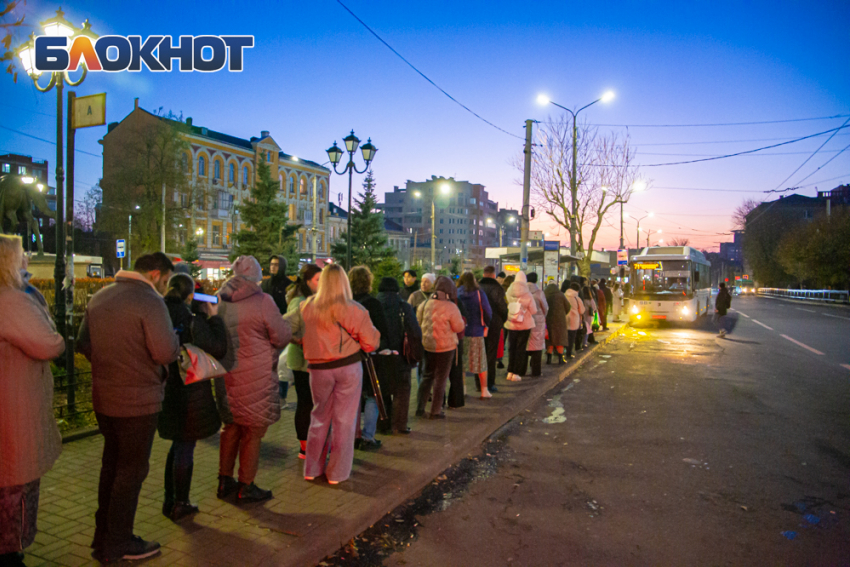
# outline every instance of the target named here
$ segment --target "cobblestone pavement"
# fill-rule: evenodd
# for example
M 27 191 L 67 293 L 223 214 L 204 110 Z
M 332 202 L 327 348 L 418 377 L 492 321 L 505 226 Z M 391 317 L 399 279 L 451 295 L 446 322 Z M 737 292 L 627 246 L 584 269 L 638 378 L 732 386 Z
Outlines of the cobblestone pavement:
M 503 369 L 498 375 L 498 391 L 489 402 L 477 399 L 472 376 L 467 377 L 466 407 L 449 411 L 447 420 L 429 421 L 411 416 L 412 435 L 381 436 L 383 447 L 375 452 L 356 451 L 352 478 L 336 486 L 304 480 L 294 427 L 294 392 L 280 422 L 270 427 L 262 445 L 257 485 L 273 490 L 274 498 L 266 502 L 239 506 L 216 498 L 218 459 L 218 434 L 197 444 L 191 498 L 202 510 L 195 516 L 175 523 L 162 515 L 163 473 L 169 442 L 156 437 L 153 448 L 149 475 L 142 488 L 134 531 L 144 538 L 162 543 L 162 553 L 140 563 L 148 565 L 299 565 L 313 565 L 421 489 L 447 467 L 468 454 L 491 433 L 529 405 L 579 365 L 581 358 L 566 366 L 544 366 L 543 376 L 518 383 L 505 382 Z M 67 443 L 54 468 L 42 479 L 38 534 L 33 545 L 26 550 L 26 564 L 31 567 L 96 565 L 89 547 L 93 534 L 103 437 L 98 435 Z M 617 332 L 618 327 L 611 325 L 612 332 L 599 334 L 602 339 Z

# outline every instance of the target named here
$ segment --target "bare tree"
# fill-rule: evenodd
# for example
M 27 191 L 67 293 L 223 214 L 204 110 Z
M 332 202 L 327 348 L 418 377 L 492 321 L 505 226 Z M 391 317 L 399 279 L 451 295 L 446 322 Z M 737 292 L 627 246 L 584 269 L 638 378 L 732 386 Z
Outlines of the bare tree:
M 630 138 L 613 133 L 601 136 L 596 128 L 581 124 L 578 132 L 575 195 L 572 189 L 572 121 L 566 114 L 542 124 L 537 134 L 532 163 L 531 181 L 534 203 L 561 227 L 572 234 L 573 198 L 576 203 L 575 221 L 576 227 L 575 239 L 577 254 L 582 257 L 578 264 L 582 275 L 589 276 L 594 243 L 606 216 L 615 205 L 628 202 L 635 184 L 639 179 L 638 166 L 634 164 L 634 151 L 630 145 Z M 522 160 L 519 156 L 513 163 L 522 172 Z
M 749 213 L 761 204 L 761 202 L 750 198 L 743 201 L 735 210 L 732 216 L 733 228 L 739 230 L 744 230 L 746 223 L 746 218 Z
M 689 245 L 689 239 L 685 238 L 673 238 L 669 243 L 670 246 L 684 247 Z
M 75 213 L 75 222 L 84 230 L 93 230 L 97 221 L 98 212 L 102 203 L 102 190 L 99 184 L 91 187 L 85 192 L 81 201 L 77 201 L 77 210 Z
M 17 69 L 14 61 L 15 53 L 11 47 L 13 36 L 13 32 L 18 28 L 22 28 L 25 17 L 23 14 L 18 19 L 16 15 L 8 19 L 16 8 L 26 4 L 26 0 L 7 0 L 5 7 L 0 12 L 0 26 L 3 36 L 0 42 L 3 46 L 2 55 L 0 55 L 0 61 L 5 62 L 10 61 L 5 71 L 13 76 L 13 82 L 17 82 Z

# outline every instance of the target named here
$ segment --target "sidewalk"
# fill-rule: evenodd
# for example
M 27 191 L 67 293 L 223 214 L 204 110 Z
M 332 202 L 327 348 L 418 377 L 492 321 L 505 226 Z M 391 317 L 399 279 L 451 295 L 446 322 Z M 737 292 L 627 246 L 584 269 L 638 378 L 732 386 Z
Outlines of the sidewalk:
M 313 566 L 390 511 L 420 491 L 442 471 L 474 450 L 494 431 L 531 404 L 595 353 L 594 347 L 566 366 L 544 365 L 542 377 L 525 379 L 520 383 L 505 382 L 505 370 L 498 372 L 498 391 L 489 402 L 477 399 L 472 376 L 467 377 L 467 406 L 448 412 L 448 420 L 430 421 L 410 416 L 411 435 L 382 436 L 383 446 L 376 452 L 356 451 L 352 478 L 336 486 L 304 480 L 293 423 L 294 404 L 290 403 L 279 422 L 270 428 L 263 442 L 257 484 L 274 492 L 272 501 L 242 506 L 216 499 L 218 460 L 218 435 L 199 443 L 196 449 L 192 498 L 202 512 L 177 524 L 161 515 L 164 462 L 170 443 L 156 437 L 151 457 L 150 473 L 142 489 L 135 525 L 137 535 L 162 543 L 162 553 L 139 564 L 216 566 L 253 564 L 259 566 Z M 100 435 L 67 443 L 55 467 L 42 479 L 38 534 L 34 544 L 27 549 L 26 564 L 30 567 L 95 565 L 89 546 L 93 535 L 102 442 Z M 601 344 L 619 332 L 623 325 L 614 323 L 609 332 L 596 334 Z

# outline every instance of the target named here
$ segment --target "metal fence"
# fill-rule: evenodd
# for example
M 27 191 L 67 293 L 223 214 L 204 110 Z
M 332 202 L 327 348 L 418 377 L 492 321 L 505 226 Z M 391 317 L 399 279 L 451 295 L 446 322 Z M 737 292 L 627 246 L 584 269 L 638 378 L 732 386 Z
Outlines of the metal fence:
M 850 303 L 850 292 L 843 290 L 817 290 L 795 289 L 763 288 L 758 288 L 757 294 L 766 296 L 805 300 L 835 303 Z
M 73 381 L 68 380 L 66 375 L 58 374 L 54 376 L 54 416 L 60 429 L 64 433 L 96 425 L 92 402 L 92 383 L 91 372 L 82 372 L 76 371 L 73 377 Z

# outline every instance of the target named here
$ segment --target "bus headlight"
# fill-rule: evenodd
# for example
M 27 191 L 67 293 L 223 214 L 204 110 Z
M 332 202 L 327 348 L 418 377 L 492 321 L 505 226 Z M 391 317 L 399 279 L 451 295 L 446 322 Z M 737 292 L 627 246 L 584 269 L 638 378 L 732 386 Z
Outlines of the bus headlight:
M 637 314 L 639 313 L 639 309 L 637 305 L 636 304 L 632 306 L 631 309 L 632 314 Z
M 683 306 L 681 310 L 684 315 L 688 315 L 689 314 L 689 310 L 687 306 Z

